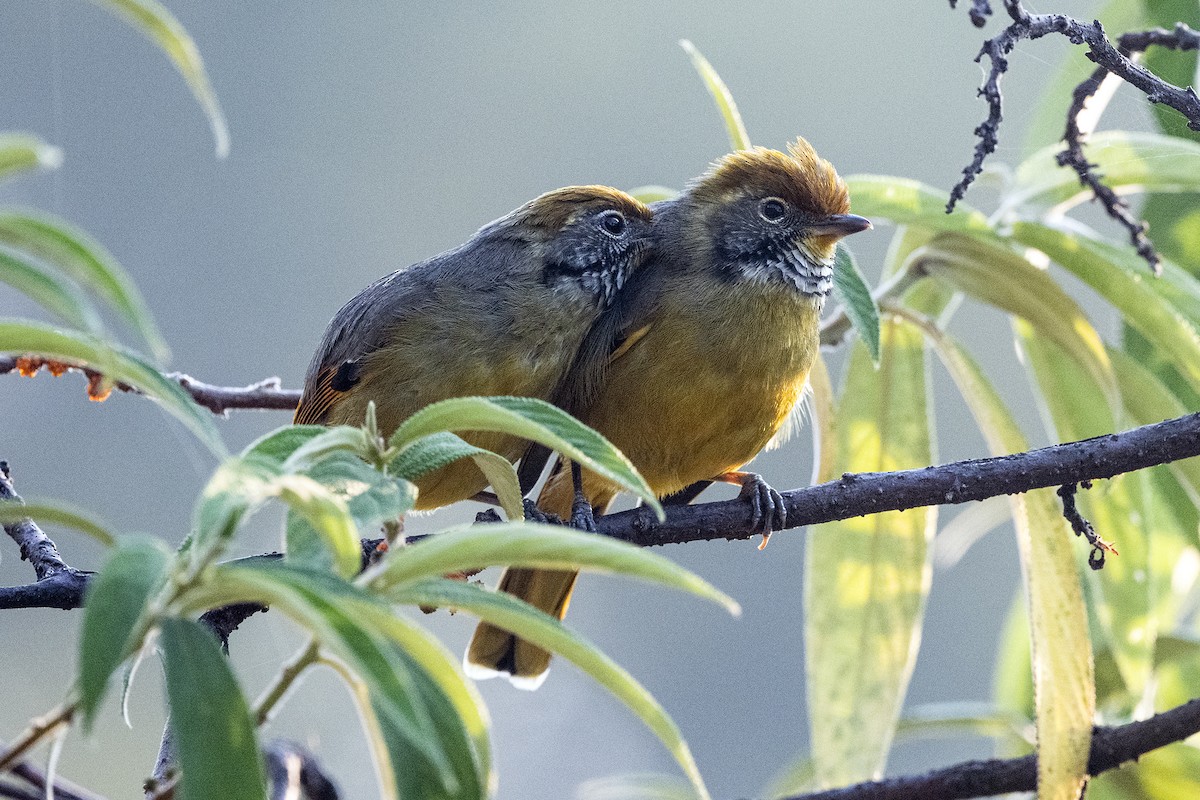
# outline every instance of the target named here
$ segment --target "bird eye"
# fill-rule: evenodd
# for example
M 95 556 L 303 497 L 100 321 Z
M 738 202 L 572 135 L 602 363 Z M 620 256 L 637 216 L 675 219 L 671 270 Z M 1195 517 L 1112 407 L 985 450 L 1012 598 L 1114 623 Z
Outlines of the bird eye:
M 760 203 L 759 210 L 759 214 L 765 220 L 772 223 L 777 223 L 783 219 L 786 213 L 786 206 L 779 198 L 767 198 Z
M 601 226 L 606 233 L 614 237 L 620 237 L 626 232 L 627 224 L 625 217 L 619 212 L 611 210 L 605 212 L 600 219 Z

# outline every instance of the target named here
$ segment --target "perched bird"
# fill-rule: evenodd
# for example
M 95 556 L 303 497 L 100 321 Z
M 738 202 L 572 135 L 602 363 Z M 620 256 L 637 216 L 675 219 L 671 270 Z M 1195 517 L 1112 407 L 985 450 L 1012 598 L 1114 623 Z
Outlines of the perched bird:
M 832 284 L 835 244 L 844 236 L 871 228 L 869 220 L 850 214 L 847 186 L 805 140 L 799 138 L 786 153 L 760 148 L 736 152 L 717 161 L 677 199 L 654 204 L 654 254 L 590 331 L 557 401 L 624 451 L 659 497 L 687 503 L 712 480 L 736 483 L 754 507 L 755 526 L 765 536 L 785 523 L 782 498 L 756 474 L 740 471 L 775 435 L 801 397 L 819 345 L 818 319 Z M 518 686 L 536 687 L 548 668 L 550 654 L 493 626 L 481 624 L 476 631 L 465 660 L 475 675 L 505 674 Z M 566 613 L 577 572 L 509 569 L 499 587 L 560 618 Z M 538 505 L 549 512 L 564 514 L 572 507 L 572 480 L 561 467 L 545 486 Z M 595 507 L 605 509 L 618 490 L 598 477 L 584 473 L 584 494 Z
M 413 413 L 434 402 L 459 396 L 510 395 L 547 399 L 562 380 L 588 330 L 649 253 L 651 212 L 645 205 L 619 190 L 600 185 L 562 188 L 542 195 L 483 228 L 459 247 L 379 279 L 346 303 L 331 321 L 309 367 L 295 423 L 362 424 L 369 402 L 374 401 L 380 431 L 386 436 Z M 472 462 L 462 459 L 418 479 L 417 509 L 432 509 L 472 496 L 486 487 L 486 480 Z M 517 460 L 527 443 L 512 436 L 482 432 L 463 434 L 470 443 Z

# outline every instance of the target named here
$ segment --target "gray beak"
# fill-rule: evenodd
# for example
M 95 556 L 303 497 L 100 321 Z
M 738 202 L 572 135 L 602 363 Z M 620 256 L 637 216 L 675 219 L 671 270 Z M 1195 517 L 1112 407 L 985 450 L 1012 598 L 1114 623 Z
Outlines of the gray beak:
M 843 237 L 870 229 L 874 226 L 867 218 L 851 214 L 832 215 L 822 220 L 807 226 L 806 233 L 808 235 Z

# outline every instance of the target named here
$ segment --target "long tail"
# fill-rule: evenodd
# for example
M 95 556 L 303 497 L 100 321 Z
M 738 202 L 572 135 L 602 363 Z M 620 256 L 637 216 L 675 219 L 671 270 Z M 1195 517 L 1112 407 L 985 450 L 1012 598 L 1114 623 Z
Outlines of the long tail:
M 516 687 L 529 690 L 537 689 L 547 677 L 551 654 L 501 628 L 482 622 L 477 626 L 464 659 L 465 670 L 472 678 L 483 679 L 504 675 Z M 520 568 L 510 568 L 503 574 L 498 589 L 512 595 L 561 620 L 567 611 L 579 572 Z M 560 469 L 549 479 L 537 502 L 542 510 L 568 518 L 571 512 L 573 489 L 569 471 Z M 616 493 L 609 487 L 593 488 L 585 475 L 585 486 L 590 501 L 596 510 L 606 509 Z

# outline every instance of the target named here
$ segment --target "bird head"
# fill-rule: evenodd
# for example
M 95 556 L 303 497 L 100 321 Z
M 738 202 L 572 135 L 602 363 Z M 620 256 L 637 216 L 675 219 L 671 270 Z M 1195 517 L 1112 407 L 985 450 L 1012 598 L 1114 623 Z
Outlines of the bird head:
M 849 213 L 850 205 L 848 189 L 829 162 L 818 157 L 809 143 L 800 137 L 788 147 L 788 153 L 758 147 L 729 154 L 718 161 L 688 188 L 687 196 L 699 212 L 695 217 L 712 245 L 713 262 L 725 279 L 788 283 L 804 294 L 823 298 L 832 286 L 832 268 L 836 243 L 845 236 L 871 228 L 869 220 Z
M 598 307 L 607 307 L 630 276 L 649 256 L 652 213 L 648 207 L 628 194 L 610 187 L 593 185 L 565 187 L 543 194 L 515 211 L 506 218 L 510 230 L 519 231 L 535 244 L 540 255 L 541 282 L 556 290 L 571 294 L 583 293 Z

